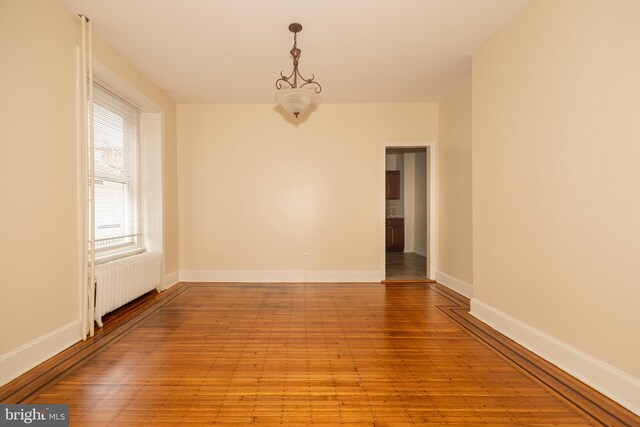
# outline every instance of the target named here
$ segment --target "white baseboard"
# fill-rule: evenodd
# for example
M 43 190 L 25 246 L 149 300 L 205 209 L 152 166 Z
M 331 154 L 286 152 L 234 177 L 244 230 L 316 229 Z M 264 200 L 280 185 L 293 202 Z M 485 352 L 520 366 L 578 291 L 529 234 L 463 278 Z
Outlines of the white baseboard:
M 441 284 L 464 296 L 468 298 L 472 298 L 473 294 L 473 289 L 472 285 L 466 282 L 441 272 L 436 272 L 436 281 Z
M 165 276 L 163 285 L 162 290 L 165 290 L 179 283 L 179 271 L 177 270 L 171 273 L 170 273 Z
M 572 346 L 478 300 L 474 297 L 471 301 L 471 309 L 470 314 L 521 345 L 605 395 L 640 416 L 640 380 Z
M 76 343 L 81 340 L 81 320 L 75 320 L 8 352 L 0 356 L 0 387 L 21 375 Z
M 361 271 L 345 271 L 339 270 L 335 271 L 325 270 L 319 270 L 315 271 L 309 271 L 307 275 L 307 282 L 343 283 L 358 282 L 380 282 L 384 276 L 384 273 L 377 270 L 373 270 L 369 271 L 365 270 Z
M 426 249 L 421 247 L 414 247 L 413 253 L 414 252 L 422 256 L 426 257 Z
M 252 282 L 261 283 L 284 282 L 379 282 L 383 276 L 383 273 L 377 270 L 366 271 L 336 271 L 320 270 L 314 271 L 294 270 L 207 270 L 180 270 L 179 278 L 181 282 Z

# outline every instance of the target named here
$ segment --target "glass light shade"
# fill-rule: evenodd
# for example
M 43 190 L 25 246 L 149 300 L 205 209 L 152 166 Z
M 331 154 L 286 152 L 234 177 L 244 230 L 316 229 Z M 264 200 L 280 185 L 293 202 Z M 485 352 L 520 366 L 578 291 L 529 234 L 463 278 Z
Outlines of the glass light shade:
M 313 89 L 303 88 L 290 88 L 284 89 L 285 88 L 276 91 L 275 99 L 288 113 L 293 114 L 297 117 L 307 109 L 315 100 L 317 96 Z

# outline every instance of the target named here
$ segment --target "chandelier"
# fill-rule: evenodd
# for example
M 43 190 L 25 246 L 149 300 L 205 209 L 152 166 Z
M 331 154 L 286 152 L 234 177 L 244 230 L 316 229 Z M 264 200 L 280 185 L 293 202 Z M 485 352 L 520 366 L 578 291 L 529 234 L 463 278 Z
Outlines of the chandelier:
M 314 81 L 313 73 L 309 79 L 305 79 L 299 72 L 298 67 L 301 51 L 297 46 L 297 33 L 302 30 L 302 25 L 298 23 L 291 23 L 288 28 L 294 35 L 294 43 L 290 53 L 293 59 L 293 71 L 289 76 L 285 76 L 281 71 L 281 77 L 277 79 L 275 84 L 278 89 L 275 96 L 276 101 L 289 113 L 293 114 L 296 118 L 308 108 L 317 98 L 322 89 L 320 84 Z

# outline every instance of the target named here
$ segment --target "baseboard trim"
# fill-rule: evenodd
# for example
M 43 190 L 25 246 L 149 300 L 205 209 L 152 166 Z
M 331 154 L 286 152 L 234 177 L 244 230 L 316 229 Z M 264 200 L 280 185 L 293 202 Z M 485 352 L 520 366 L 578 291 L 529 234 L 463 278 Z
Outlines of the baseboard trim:
M 0 356 L 0 386 L 9 382 L 38 365 L 47 360 L 81 340 L 81 320 L 75 320 L 43 335 L 35 339 Z
M 525 323 L 475 298 L 472 297 L 470 314 L 534 353 L 548 361 L 636 414 L 640 416 L 640 380 L 560 340 Z
M 173 272 L 166 275 L 164 279 L 164 282 L 162 290 L 166 290 L 180 282 L 179 277 L 180 272 L 177 270 Z
M 458 279 L 454 277 L 441 272 L 436 272 L 436 282 L 437 282 L 462 295 L 468 298 L 472 298 L 473 294 L 473 286 L 465 281 Z
M 414 252 L 422 256 L 426 257 L 426 249 L 421 247 L 414 247 L 413 253 Z
M 346 283 L 357 282 L 379 282 L 383 276 L 383 273 L 377 270 L 349 271 L 344 271 L 340 270 L 336 271 L 322 270 L 311 271 L 297 270 L 180 270 L 179 278 L 180 282 L 254 282 L 258 283 L 287 282 L 329 282 L 327 283 L 342 282 Z

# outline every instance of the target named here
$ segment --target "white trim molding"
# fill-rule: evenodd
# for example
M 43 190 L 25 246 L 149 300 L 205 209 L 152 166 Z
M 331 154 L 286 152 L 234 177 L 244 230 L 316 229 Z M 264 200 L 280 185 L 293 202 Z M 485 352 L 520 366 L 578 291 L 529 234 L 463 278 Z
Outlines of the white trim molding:
M 0 386 L 4 385 L 76 343 L 81 340 L 81 320 L 77 319 L 37 338 L 0 356 Z
M 377 270 L 373 270 L 369 271 L 365 270 L 359 271 L 347 271 L 339 270 L 335 271 L 327 270 L 313 270 L 307 272 L 306 282 L 344 283 L 362 282 L 366 283 L 375 282 L 381 282 L 380 278 L 381 272 Z
M 436 272 L 436 282 L 437 282 L 462 295 L 468 298 L 472 298 L 473 294 L 473 287 L 471 284 L 464 281 L 448 275 L 442 272 Z
M 427 256 L 427 253 L 425 248 L 421 247 L 414 247 L 414 248 L 413 252 L 425 257 Z M 439 272 L 436 272 L 436 276 L 438 273 Z
M 165 290 L 179 283 L 180 282 L 179 277 L 180 272 L 177 270 L 173 272 L 168 274 L 164 277 L 164 281 L 163 285 L 162 290 Z
M 477 299 L 472 297 L 470 314 L 534 353 L 557 366 L 571 375 L 605 395 L 636 414 L 640 416 L 640 380 L 554 337 L 531 326 Z
M 286 282 L 315 282 L 338 283 L 342 282 L 346 283 L 357 282 L 379 282 L 382 273 L 378 270 L 348 271 L 344 271 L 314 270 L 310 271 L 300 270 L 180 270 L 179 278 L 180 282 L 248 282 L 263 283 Z

